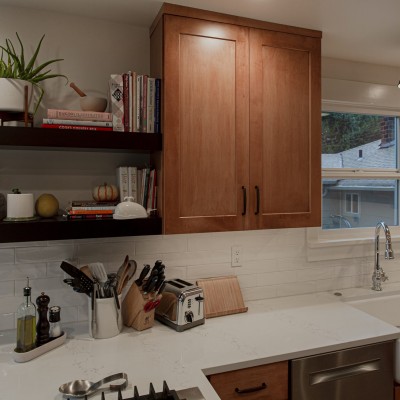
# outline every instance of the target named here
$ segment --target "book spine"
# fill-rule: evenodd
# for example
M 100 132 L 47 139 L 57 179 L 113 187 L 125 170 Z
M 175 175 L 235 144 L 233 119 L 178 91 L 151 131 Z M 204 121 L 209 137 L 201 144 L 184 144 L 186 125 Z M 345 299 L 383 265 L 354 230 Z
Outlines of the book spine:
M 143 176 L 144 174 L 143 187 L 143 200 L 142 204 L 145 208 L 147 207 L 148 191 L 149 180 L 150 172 L 150 168 L 145 168 L 144 171 Z
M 137 130 L 136 125 L 137 116 L 136 99 L 136 92 L 137 80 L 137 76 L 136 72 L 132 72 L 132 87 L 131 85 L 132 103 L 131 105 L 132 109 L 132 131 L 134 132 Z
M 111 113 L 103 112 L 82 111 L 78 110 L 73 110 L 51 109 L 47 109 L 47 118 L 65 119 L 82 120 L 108 121 L 108 122 L 112 121 L 112 117 Z
M 110 127 L 96 126 L 75 125 L 57 124 L 42 124 L 41 127 L 44 128 L 62 129 L 67 130 L 78 130 L 99 131 L 111 131 L 114 129 Z
M 75 207 L 102 207 L 106 206 L 111 207 L 118 205 L 118 201 L 103 201 L 85 200 L 72 200 L 70 206 Z
M 81 120 L 61 119 L 43 118 L 43 124 L 53 124 L 74 125 L 95 126 L 112 127 L 112 122 L 94 121 Z
M 87 206 L 89 207 L 81 206 L 73 206 L 69 209 L 72 211 L 100 211 L 107 210 L 114 211 L 116 207 L 117 206 L 103 206 L 105 207 L 97 206 L 92 206 L 94 207 Z
M 129 89 L 128 87 L 129 93 L 128 109 L 129 117 L 129 132 L 133 132 L 133 105 L 132 107 L 133 101 L 133 93 L 132 88 L 133 82 L 132 84 L 133 78 L 133 76 L 132 71 L 128 71 L 128 81 Z
M 155 84 L 155 108 L 154 112 L 155 116 L 155 125 L 154 129 L 155 133 L 161 133 L 161 79 L 157 78 L 156 77 Z
M 147 95 L 148 77 L 149 76 L 145 75 L 143 76 L 143 80 L 142 89 L 143 87 L 142 103 L 141 107 L 142 111 L 142 132 L 147 132 Z
M 129 85 L 129 74 L 127 73 L 122 74 L 123 80 L 123 101 L 124 117 L 123 121 L 124 128 L 124 132 L 129 132 L 130 119 L 129 117 L 130 113 L 129 104 L 129 98 L 130 94 Z
M 132 166 L 128 167 L 128 188 L 129 196 L 133 198 L 135 202 L 138 202 L 137 185 L 137 167 L 133 167 Z
M 67 214 L 67 219 L 75 220 L 90 219 L 108 219 L 113 218 L 113 214 L 78 214 L 80 215 L 74 214 Z
M 155 78 L 150 78 L 149 76 L 148 80 L 147 99 L 147 132 L 150 133 L 154 133 L 154 116 L 155 94 Z
M 114 131 L 124 131 L 124 117 L 123 94 L 123 80 L 122 75 L 118 74 L 112 74 L 110 78 L 109 84 L 110 90 L 111 112 L 112 116 L 113 128 Z
M 128 167 L 126 166 L 122 166 L 117 168 L 117 183 L 119 188 L 120 202 L 124 201 L 124 198 L 129 196 L 128 175 Z
M 141 105 L 142 101 L 141 99 L 142 95 L 142 91 L 143 75 L 138 75 L 137 78 L 136 97 L 136 109 L 137 113 L 136 118 L 136 132 L 141 132 Z
M 114 212 L 114 210 L 68 210 L 68 214 L 73 215 L 88 215 L 93 214 L 91 215 L 100 214 L 98 215 L 113 214 Z

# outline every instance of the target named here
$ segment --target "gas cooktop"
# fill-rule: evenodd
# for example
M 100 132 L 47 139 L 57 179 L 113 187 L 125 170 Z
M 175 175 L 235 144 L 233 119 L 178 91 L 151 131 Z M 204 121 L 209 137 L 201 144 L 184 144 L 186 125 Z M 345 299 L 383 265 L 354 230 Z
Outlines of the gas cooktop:
M 153 385 L 150 383 L 149 393 L 147 394 L 140 395 L 136 386 L 134 386 L 133 397 L 123 397 L 121 391 L 118 392 L 118 400 L 205 400 L 201 392 L 198 387 L 194 387 L 175 391 L 169 389 L 166 382 L 164 380 L 163 385 L 163 390 L 160 392 L 155 392 Z M 101 397 L 102 400 L 106 399 L 104 392 L 102 392 Z

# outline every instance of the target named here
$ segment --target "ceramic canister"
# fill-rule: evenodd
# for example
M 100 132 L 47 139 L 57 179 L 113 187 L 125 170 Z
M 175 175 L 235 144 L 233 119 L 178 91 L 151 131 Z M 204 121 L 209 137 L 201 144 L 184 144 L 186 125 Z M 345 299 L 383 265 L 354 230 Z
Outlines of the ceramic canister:
M 34 201 L 33 194 L 7 194 L 7 218 L 30 218 L 34 216 Z

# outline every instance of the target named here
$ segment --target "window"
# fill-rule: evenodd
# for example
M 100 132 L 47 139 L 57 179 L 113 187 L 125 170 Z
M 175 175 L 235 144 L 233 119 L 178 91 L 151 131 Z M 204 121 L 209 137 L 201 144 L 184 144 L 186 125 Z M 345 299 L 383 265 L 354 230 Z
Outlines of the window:
M 325 112 L 322 116 L 322 172 L 323 177 L 322 206 L 322 229 L 329 229 L 367 227 L 374 227 L 379 221 L 383 220 L 389 225 L 398 225 L 398 211 L 399 171 L 397 138 L 399 123 L 399 118 L 395 116 L 375 115 L 347 113 Z

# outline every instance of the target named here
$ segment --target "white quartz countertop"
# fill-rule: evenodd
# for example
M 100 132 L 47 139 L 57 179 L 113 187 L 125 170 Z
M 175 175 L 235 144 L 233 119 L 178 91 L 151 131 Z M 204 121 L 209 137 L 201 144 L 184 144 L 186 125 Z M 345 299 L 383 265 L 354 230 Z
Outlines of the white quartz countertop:
M 399 338 L 400 330 L 395 327 L 357 310 L 328 292 L 309 295 L 295 296 L 247 303 L 249 312 L 205 320 L 205 324 L 180 333 L 157 322 L 151 329 L 139 332 L 127 327 L 119 336 L 108 339 L 93 339 L 88 336 L 85 323 L 84 334 L 68 329 L 68 338 L 65 344 L 27 363 L 14 363 L 12 355 L 14 344 L 4 344 L 0 346 L 0 400 L 42 400 L 63 399 L 57 388 L 62 384 L 77 379 L 96 381 L 106 376 L 120 372 L 127 372 L 130 387 L 122 393 L 124 398 L 133 396 L 133 385 L 137 386 L 140 394 L 147 394 L 150 381 L 157 392 L 161 389 L 165 379 L 170 388 L 176 390 L 198 386 L 207 400 L 218 400 L 205 375 L 301 357 Z M 117 399 L 116 393 L 108 393 L 105 399 L 110 400 Z M 100 395 L 95 395 L 90 399 L 100 399 Z

